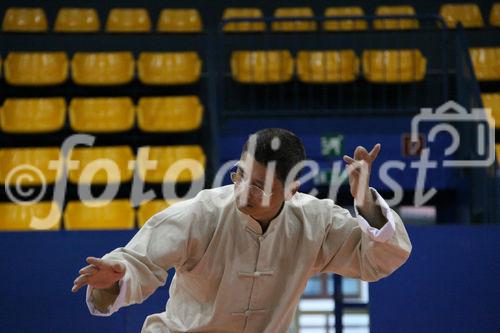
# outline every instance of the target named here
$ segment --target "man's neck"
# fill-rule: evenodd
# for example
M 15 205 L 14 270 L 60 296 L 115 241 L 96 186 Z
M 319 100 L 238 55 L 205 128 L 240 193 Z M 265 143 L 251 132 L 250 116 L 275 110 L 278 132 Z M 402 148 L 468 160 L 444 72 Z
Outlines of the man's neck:
M 284 201 L 278 210 L 272 217 L 268 218 L 261 218 L 257 219 L 253 217 L 260 225 L 262 229 L 263 234 L 264 234 L 268 227 L 271 221 L 275 219 L 281 212 L 284 206 Z

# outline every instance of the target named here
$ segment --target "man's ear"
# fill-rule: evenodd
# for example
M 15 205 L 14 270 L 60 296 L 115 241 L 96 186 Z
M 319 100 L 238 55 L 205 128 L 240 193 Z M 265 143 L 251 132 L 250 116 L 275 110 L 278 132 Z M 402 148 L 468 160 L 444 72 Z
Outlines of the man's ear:
M 285 200 L 290 200 L 293 196 L 296 192 L 297 193 L 300 187 L 300 182 L 298 181 L 294 181 L 288 185 L 285 191 L 286 191 L 285 196 Z

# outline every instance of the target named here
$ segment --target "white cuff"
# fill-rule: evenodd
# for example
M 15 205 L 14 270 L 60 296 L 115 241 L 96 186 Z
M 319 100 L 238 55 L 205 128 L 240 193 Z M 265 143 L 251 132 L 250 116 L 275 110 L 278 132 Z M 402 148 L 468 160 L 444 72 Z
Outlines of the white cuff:
M 368 234 L 371 239 L 378 242 L 386 242 L 394 235 L 395 231 L 395 224 L 394 217 L 392 211 L 386 202 L 375 189 L 370 187 L 371 192 L 376 194 L 376 199 L 375 204 L 380 207 L 383 215 L 387 220 L 384 226 L 380 230 L 370 225 L 363 216 L 360 215 L 357 209 L 357 204 L 354 198 L 354 209 L 357 221 L 361 229 L 364 233 Z
M 94 306 L 92 294 L 93 287 L 87 285 L 86 296 L 86 300 L 87 306 L 91 314 L 97 316 L 109 316 L 118 311 L 122 307 L 126 305 L 125 298 L 128 287 L 130 283 L 130 277 L 127 269 L 123 278 L 119 282 L 119 286 L 120 290 L 118 295 L 114 303 L 108 306 L 107 312 L 101 312 Z

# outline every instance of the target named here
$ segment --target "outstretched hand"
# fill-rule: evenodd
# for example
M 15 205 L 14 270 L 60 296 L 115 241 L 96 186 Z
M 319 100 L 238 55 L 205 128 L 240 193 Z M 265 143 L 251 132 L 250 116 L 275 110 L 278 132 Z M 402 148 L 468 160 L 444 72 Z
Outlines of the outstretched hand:
M 89 265 L 79 270 L 79 276 L 74 280 L 74 284 L 72 288 L 72 292 L 76 292 L 81 288 L 86 285 L 99 289 L 106 289 L 111 287 L 125 275 L 126 266 L 117 261 L 96 258 L 94 257 L 89 257 L 85 260 Z
M 377 157 L 381 149 L 381 144 L 377 143 L 369 153 L 364 147 L 360 146 L 357 147 L 354 152 L 354 158 L 347 155 L 343 155 L 343 159 L 347 164 L 347 168 L 349 176 L 350 191 L 352 195 L 361 206 L 365 201 L 365 194 L 368 193 L 369 187 L 369 182 L 372 164 Z

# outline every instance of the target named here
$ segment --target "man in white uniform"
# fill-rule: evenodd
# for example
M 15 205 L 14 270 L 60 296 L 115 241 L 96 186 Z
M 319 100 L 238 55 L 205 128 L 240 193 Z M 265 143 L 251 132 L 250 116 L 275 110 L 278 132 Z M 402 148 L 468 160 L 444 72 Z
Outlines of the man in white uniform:
M 87 257 L 88 266 L 81 269 L 73 287 L 73 292 L 87 284 L 87 303 L 92 315 L 109 316 L 123 306 L 142 302 L 166 281 L 168 268 L 175 267 L 176 273 L 173 279 L 165 312 L 148 316 L 141 332 L 156 333 L 199 332 L 212 333 L 237 332 L 260 333 L 286 333 L 309 277 L 319 273 L 331 272 L 368 281 L 375 281 L 390 274 L 406 261 L 411 251 L 411 244 L 401 219 L 375 190 L 368 187 L 370 166 L 380 150 L 380 143 L 369 152 L 361 146 L 357 148 L 353 158 L 343 156 L 348 168 L 351 193 L 355 199 L 356 218 L 329 199 L 321 200 L 298 191 L 299 184 L 295 177 L 288 177 L 293 167 L 305 159 L 304 148 L 300 140 L 291 132 L 281 129 L 264 129 L 251 136 L 244 147 L 237 171 L 231 175 L 234 185 L 200 191 L 196 197 L 176 204 L 156 214 L 146 223 L 126 246 L 115 250 L 100 258 Z

